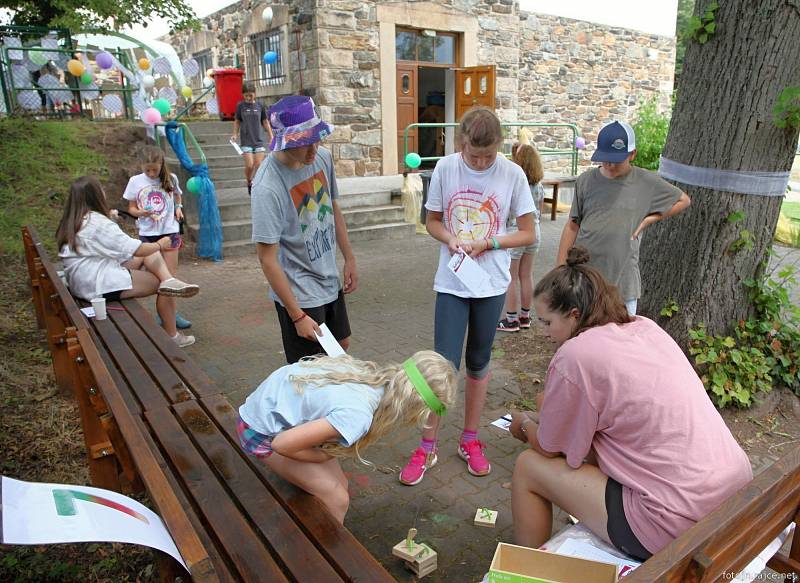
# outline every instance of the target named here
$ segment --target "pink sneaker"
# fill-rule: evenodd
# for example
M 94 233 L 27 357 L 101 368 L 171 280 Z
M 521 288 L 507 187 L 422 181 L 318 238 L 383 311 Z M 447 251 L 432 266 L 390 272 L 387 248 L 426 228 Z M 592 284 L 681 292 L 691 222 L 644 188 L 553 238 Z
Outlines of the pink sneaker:
M 484 445 L 481 441 L 476 440 L 466 443 L 459 443 L 458 455 L 466 461 L 469 473 L 476 476 L 483 476 L 489 474 L 491 470 L 491 466 L 488 460 L 483 453 Z
M 418 447 L 413 453 L 409 461 L 402 470 L 399 477 L 400 482 L 406 485 L 412 486 L 421 482 L 426 470 L 434 466 L 438 460 L 435 449 L 431 454 L 427 454 L 422 447 Z

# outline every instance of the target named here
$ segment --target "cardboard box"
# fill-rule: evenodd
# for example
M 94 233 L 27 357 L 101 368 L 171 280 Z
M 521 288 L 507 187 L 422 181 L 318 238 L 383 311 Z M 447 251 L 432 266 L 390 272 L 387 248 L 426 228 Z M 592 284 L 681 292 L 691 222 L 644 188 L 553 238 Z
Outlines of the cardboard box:
M 489 583 L 617 583 L 617 569 L 616 565 L 559 555 L 526 547 L 503 543 L 499 543 L 490 567 L 489 576 Z

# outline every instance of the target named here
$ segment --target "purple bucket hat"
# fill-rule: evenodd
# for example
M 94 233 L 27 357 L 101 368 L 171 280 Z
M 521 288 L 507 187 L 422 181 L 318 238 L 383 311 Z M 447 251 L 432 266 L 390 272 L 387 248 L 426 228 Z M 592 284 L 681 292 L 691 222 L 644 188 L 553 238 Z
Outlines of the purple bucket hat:
M 318 142 L 332 133 L 333 126 L 321 120 L 316 114 L 313 100 L 306 96 L 289 96 L 280 100 L 269 109 L 269 119 L 273 132 L 273 138 L 270 144 L 270 151 L 280 151 L 292 148 L 307 146 Z

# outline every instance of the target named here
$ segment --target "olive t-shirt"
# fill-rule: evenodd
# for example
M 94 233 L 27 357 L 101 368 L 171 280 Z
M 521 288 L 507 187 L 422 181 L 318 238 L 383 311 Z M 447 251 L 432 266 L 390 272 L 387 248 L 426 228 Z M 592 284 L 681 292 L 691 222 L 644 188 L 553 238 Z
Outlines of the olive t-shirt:
M 597 167 L 583 173 L 578 178 L 569 217 L 580 226 L 575 245 L 585 246 L 590 254 L 589 264 L 598 269 L 610 282 L 618 287 L 623 300 L 638 299 L 641 295 L 641 281 L 638 263 L 639 257 L 639 246 L 642 235 L 636 240 L 631 239 L 635 230 L 647 215 L 655 213 L 665 214 L 681 197 L 681 191 L 652 172 L 638 167 L 632 167 L 631 171 L 623 177 L 613 179 L 605 178 Z

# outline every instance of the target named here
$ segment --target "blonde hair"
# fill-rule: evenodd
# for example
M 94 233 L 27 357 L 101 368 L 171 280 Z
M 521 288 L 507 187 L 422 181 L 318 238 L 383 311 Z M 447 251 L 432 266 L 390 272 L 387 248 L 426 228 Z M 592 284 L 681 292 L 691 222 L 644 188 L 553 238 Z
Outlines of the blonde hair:
M 159 177 L 162 188 L 167 192 L 172 193 L 174 189 L 172 182 L 171 174 L 163 152 L 161 149 L 155 146 L 147 146 L 140 152 L 139 160 L 141 164 L 160 164 Z
M 520 144 L 518 148 L 514 151 L 513 157 L 513 161 L 523 169 L 529 184 L 537 184 L 543 179 L 544 175 L 543 165 L 539 153 L 532 145 L 526 144 Z
M 383 395 L 373 416 L 373 420 L 367 433 L 351 446 L 347 447 L 337 443 L 326 444 L 322 447 L 331 456 L 353 458 L 367 465 L 374 465 L 362 457 L 362 452 L 392 430 L 413 425 L 423 428 L 431 411 L 416 389 L 401 364 L 380 365 L 374 362 L 357 360 L 349 356 L 331 357 L 322 356 L 303 359 L 301 363 L 309 368 L 309 374 L 293 374 L 288 377 L 298 393 L 328 384 L 356 383 L 383 390 Z M 411 357 L 432 391 L 446 408 L 451 408 L 455 400 L 457 380 L 456 372 L 451 363 L 435 351 L 418 351 Z

